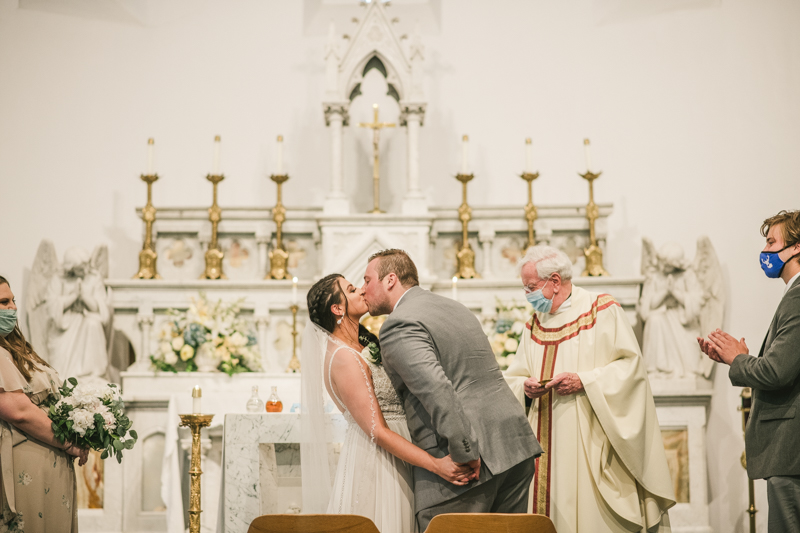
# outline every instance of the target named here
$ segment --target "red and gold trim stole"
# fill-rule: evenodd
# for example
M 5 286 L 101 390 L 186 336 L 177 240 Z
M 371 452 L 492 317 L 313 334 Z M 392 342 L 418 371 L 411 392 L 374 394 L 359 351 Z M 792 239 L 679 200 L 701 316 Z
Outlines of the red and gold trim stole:
M 531 331 L 531 338 L 535 343 L 544 346 L 544 356 L 539 380 L 552 379 L 559 345 L 564 342 L 577 336 L 581 331 L 588 330 L 594 327 L 599 311 L 614 305 L 619 305 L 613 297 L 602 293 L 593 304 L 591 309 L 572 322 L 557 328 L 543 328 L 535 314 L 527 326 Z M 550 516 L 550 498 L 552 427 L 553 392 L 552 391 L 539 398 L 538 411 L 537 438 L 543 450 L 542 455 L 537 458 L 536 471 L 534 481 L 534 513 Z

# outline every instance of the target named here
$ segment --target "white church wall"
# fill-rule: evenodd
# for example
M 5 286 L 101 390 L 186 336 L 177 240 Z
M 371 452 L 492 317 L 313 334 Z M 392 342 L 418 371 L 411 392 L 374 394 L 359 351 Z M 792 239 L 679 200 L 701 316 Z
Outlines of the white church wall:
M 585 202 L 587 185 L 575 173 L 584 168 L 582 138 L 591 137 L 595 166 L 604 173 L 596 185 L 596 201 L 613 203 L 605 265 L 614 276 L 638 274 L 642 235 L 659 244 L 675 239 L 692 256 L 697 235 L 709 235 L 725 270 L 729 301 L 726 327 L 757 352 L 784 286 L 763 276 L 755 259 L 764 242 L 757 231 L 762 220 L 781 209 L 799 208 L 795 148 L 799 142 L 800 37 L 796 31 L 800 5 L 790 0 L 761 2 L 707 0 L 647 3 L 607 0 L 560 2 L 446 0 L 441 2 L 440 27 L 425 25 L 427 114 L 421 132 L 420 167 L 422 188 L 434 205 L 454 206 L 459 202 L 458 163 L 460 135 L 469 134 L 475 180 L 470 183 L 470 200 L 477 204 L 524 205 L 523 138 L 533 137 L 537 204 Z M 128 277 L 135 273 L 142 229 L 134 209 L 145 202 L 145 186 L 137 177 L 144 170 L 146 138 L 156 138 L 156 169 L 162 179 L 153 187 L 156 207 L 210 205 L 211 187 L 203 178 L 210 168 L 213 136 L 222 135 L 221 206 L 273 205 L 275 192 L 267 177 L 274 165 L 273 140 L 283 133 L 290 181 L 283 187 L 286 205 L 321 204 L 329 184 L 330 143 L 322 115 L 325 35 L 303 32 L 304 3 L 251 1 L 182 3 L 183 14 L 149 25 L 86 18 L 18 8 L 17 0 L 0 0 L 0 215 L 5 245 L 0 267 L 22 301 L 22 278 L 42 238 L 52 239 L 61 254 L 69 246 L 110 245 L 112 277 Z M 737 395 L 723 366 L 717 370 L 708 431 L 711 522 L 717 532 L 746 531 L 746 477 L 738 462 L 743 446 Z M 370 164 L 367 160 L 369 133 L 355 126 L 371 103 L 366 95 L 357 100 L 345 136 L 346 191 L 360 192 L 353 204 L 364 211 L 371 202 Z M 405 131 L 399 128 L 385 136 L 384 207 L 397 211 L 405 183 Z M 397 122 L 397 109 L 382 103 L 382 120 Z M 761 484 L 759 523 L 765 525 L 766 505 Z

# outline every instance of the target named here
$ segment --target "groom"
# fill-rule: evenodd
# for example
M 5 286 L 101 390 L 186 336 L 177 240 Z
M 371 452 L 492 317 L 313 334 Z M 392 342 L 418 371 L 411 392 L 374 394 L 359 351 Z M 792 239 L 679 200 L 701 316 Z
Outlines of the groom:
M 527 511 L 529 489 L 540 448 L 521 406 L 507 385 L 497 364 L 487 338 L 473 313 L 457 302 L 420 288 L 416 266 L 403 250 L 390 249 L 372 255 L 365 273 L 363 291 L 371 316 L 390 314 L 380 331 L 380 343 L 384 367 L 403 402 L 413 443 L 437 458 L 450 455 L 454 462 L 473 467 L 472 482 L 465 486 L 456 486 L 421 468 L 414 467 L 415 512 L 420 531 L 424 531 L 433 517 L 442 513 L 468 512 L 523 513 Z

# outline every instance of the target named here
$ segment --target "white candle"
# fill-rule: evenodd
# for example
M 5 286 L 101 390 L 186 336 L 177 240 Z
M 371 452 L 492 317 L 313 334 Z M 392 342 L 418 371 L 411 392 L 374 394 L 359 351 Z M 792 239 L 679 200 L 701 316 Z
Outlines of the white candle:
M 217 134 L 214 141 L 214 146 L 212 171 L 213 175 L 220 175 L 220 145 L 221 137 Z
M 457 276 L 453 276 L 452 281 L 452 288 L 451 286 L 452 294 L 452 299 L 457 301 L 458 300 L 457 289 L 457 283 L 458 279 Z
M 147 162 L 147 175 L 154 175 L 154 141 L 153 137 L 148 139 Z
M 279 135 L 277 138 L 276 163 L 276 174 L 280 176 L 283 172 L 283 136 Z
M 202 392 L 200 386 L 196 385 L 192 391 L 192 396 L 193 414 L 201 414 L 201 402 Z
M 532 173 L 532 143 L 530 138 L 526 138 L 525 143 L 525 173 Z
M 463 134 L 462 141 L 462 157 L 461 174 L 468 174 L 468 136 Z
M 587 137 L 584 140 L 584 147 L 586 163 L 586 167 L 587 171 L 590 171 L 592 167 L 590 151 L 590 141 Z
M 297 284 L 298 282 L 298 278 L 293 276 L 292 280 L 293 284 L 292 289 L 292 302 L 293 304 L 297 304 L 298 298 L 298 288 Z

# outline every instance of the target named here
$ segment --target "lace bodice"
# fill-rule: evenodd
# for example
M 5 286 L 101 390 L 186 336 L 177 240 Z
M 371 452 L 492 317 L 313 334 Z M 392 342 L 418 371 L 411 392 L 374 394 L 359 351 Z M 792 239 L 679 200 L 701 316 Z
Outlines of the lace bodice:
M 397 417 L 406 417 L 402 403 L 387 374 L 383 366 L 374 364 L 368 360 L 366 361 L 371 371 L 375 394 L 380 407 L 385 419 Z

